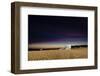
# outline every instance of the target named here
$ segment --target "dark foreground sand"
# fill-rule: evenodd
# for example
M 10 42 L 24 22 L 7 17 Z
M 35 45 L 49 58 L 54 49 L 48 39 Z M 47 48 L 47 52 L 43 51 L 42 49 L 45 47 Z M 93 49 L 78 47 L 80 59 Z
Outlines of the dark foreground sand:
M 67 50 L 51 50 L 37 51 L 29 51 L 28 54 L 28 60 L 48 60 L 61 59 L 72 59 L 83 58 L 87 58 L 88 56 L 88 52 L 87 48 L 83 48 L 85 47 L 81 48 L 75 48 Z

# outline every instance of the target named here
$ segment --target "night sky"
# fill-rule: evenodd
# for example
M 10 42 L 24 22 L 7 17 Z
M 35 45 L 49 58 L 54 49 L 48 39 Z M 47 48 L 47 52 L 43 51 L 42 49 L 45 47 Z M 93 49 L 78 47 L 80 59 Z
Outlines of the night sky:
M 53 42 L 57 43 L 61 42 L 62 43 L 68 41 L 73 42 L 77 41 L 76 42 L 78 41 L 87 42 L 88 37 L 87 32 L 88 34 L 88 27 L 87 22 L 88 24 L 88 18 L 86 17 L 75 17 L 65 16 L 67 17 L 61 16 L 51 16 L 35 15 L 28 15 L 28 40 L 29 44 L 36 43 L 46 43 L 46 42 L 48 43 Z

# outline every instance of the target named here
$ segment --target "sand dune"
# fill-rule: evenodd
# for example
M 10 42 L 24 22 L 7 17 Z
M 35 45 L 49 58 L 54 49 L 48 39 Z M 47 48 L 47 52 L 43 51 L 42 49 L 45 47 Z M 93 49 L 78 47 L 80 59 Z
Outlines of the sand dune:
M 49 60 L 62 59 L 72 59 L 83 58 L 87 58 L 88 57 L 88 53 L 87 48 L 83 47 L 79 48 L 76 48 L 64 50 L 52 50 L 38 51 L 29 51 L 28 54 L 28 60 Z

